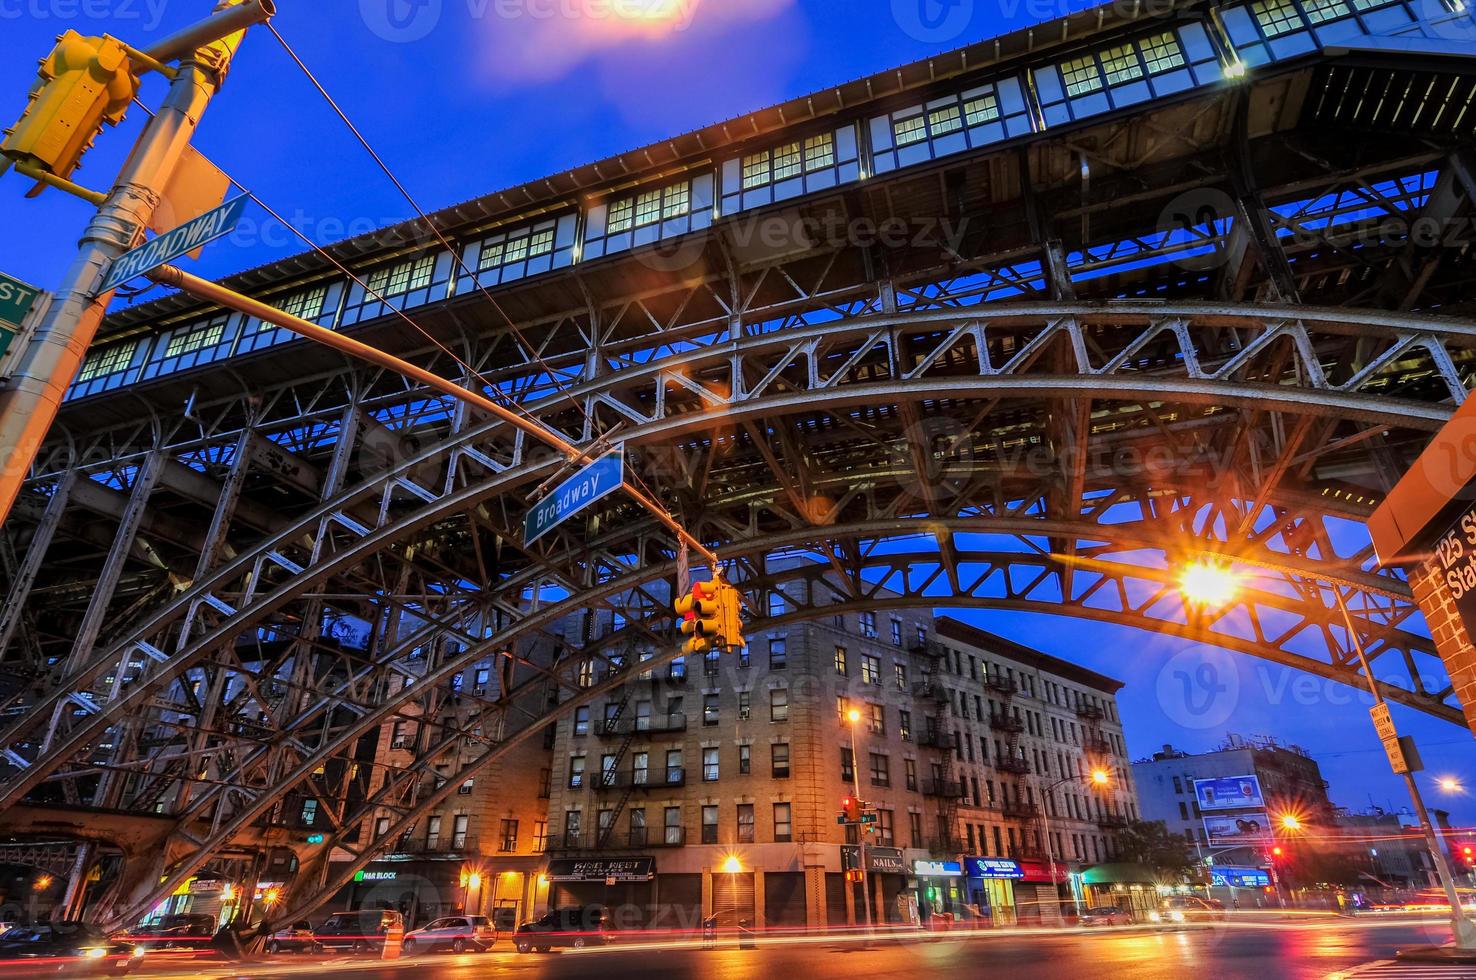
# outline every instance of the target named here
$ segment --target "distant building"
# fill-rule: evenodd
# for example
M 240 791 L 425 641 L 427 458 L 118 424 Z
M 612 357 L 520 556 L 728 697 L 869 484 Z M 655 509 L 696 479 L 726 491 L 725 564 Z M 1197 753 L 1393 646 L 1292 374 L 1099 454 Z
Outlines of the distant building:
M 1437 887 L 1439 883 L 1434 861 L 1416 815 L 1408 810 L 1392 812 L 1376 807 L 1362 813 L 1339 808 L 1335 818 L 1345 840 L 1343 852 L 1366 889 L 1416 890 Z M 1449 813 L 1432 809 L 1431 815 L 1444 839 L 1450 840 Z
M 1299 846 L 1306 838 L 1281 826 L 1289 816 L 1306 830 L 1333 828 L 1335 815 L 1319 765 L 1304 749 L 1265 736 L 1248 738 L 1230 734 L 1216 750 L 1194 754 L 1166 745 L 1150 758 L 1133 763 L 1140 807 L 1144 820 L 1160 820 L 1192 844 L 1198 857 L 1218 868 L 1256 869 L 1269 865 L 1270 850 L 1279 842 Z

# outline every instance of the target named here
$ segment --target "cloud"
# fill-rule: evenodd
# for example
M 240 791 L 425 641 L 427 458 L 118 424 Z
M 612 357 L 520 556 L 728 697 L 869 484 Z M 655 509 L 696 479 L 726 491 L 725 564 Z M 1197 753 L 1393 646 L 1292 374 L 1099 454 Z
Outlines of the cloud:
M 493 78 L 527 83 L 557 79 L 604 54 L 639 55 L 642 49 L 665 53 L 711 43 L 737 24 L 770 19 L 793 5 L 794 0 L 468 0 L 483 37 L 482 67 Z

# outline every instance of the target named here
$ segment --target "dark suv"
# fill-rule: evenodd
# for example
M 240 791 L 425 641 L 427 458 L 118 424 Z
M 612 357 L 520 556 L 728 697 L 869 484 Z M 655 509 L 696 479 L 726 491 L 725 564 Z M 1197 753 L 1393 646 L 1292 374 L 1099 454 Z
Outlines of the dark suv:
M 397 910 L 362 910 L 355 912 L 337 913 L 330 916 L 314 933 L 314 940 L 319 948 L 327 950 L 382 953 L 387 935 L 392 929 L 403 933 L 403 918 Z
M 557 908 L 535 920 L 522 924 L 515 933 L 514 944 L 519 953 L 527 953 L 531 951 L 546 952 L 553 948 L 581 948 L 606 945 L 608 938 L 608 915 L 603 905 Z

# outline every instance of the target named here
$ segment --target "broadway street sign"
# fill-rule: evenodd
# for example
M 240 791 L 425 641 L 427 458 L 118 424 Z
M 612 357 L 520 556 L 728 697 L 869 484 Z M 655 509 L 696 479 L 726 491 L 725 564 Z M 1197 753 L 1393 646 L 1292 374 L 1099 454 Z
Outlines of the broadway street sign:
M 623 485 L 623 449 L 618 449 L 585 466 L 532 507 L 526 516 L 524 539 L 525 545 L 530 545 L 566 520 Z
M 105 293 L 115 289 L 122 284 L 159 266 L 177 259 L 211 241 L 230 233 L 238 224 L 250 197 L 243 194 L 196 218 L 148 241 L 139 247 L 117 258 L 110 266 L 99 291 Z

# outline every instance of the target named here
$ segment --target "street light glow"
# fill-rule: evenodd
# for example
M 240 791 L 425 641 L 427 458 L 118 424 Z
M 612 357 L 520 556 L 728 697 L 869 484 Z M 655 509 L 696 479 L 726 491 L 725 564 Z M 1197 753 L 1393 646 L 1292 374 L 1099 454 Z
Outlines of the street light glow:
M 725 860 L 722 866 L 722 872 L 730 874 L 735 874 L 742 872 L 742 865 L 740 859 L 735 855 L 729 855 Z
M 1462 793 L 1463 787 L 1459 780 L 1453 777 L 1442 777 L 1439 781 L 1439 787 L 1443 792 L 1450 793 Z
M 1093 783 L 1100 786 L 1106 786 L 1110 780 L 1110 774 L 1105 770 L 1101 769 L 1097 769 L 1092 772 L 1091 777 Z
M 1303 827 L 1299 818 L 1293 814 L 1286 814 L 1281 817 L 1281 824 L 1284 829 L 1294 831 L 1299 830 Z
M 859 722 L 861 718 L 861 714 L 858 709 L 853 708 L 848 711 L 846 716 L 848 721 L 853 725 Z
M 1213 606 L 1225 605 L 1232 600 L 1239 586 L 1239 579 L 1227 566 L 1206 561 L 1199 561 L 1184 567 L 1179 576 L 1180 592 L 1186 600 L 1196 605 Z

